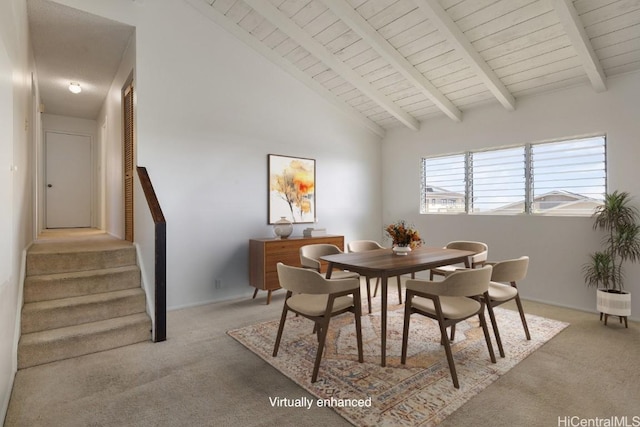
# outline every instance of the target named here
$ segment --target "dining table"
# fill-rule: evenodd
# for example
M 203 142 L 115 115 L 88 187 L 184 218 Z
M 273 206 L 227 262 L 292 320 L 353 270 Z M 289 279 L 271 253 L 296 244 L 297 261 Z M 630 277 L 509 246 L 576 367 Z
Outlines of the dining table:
M 381 287 L 381 366 L 386 366 L 387 305 L 387 298 L 388 278 L 408 274 L 414 276 L 416 272 L 432 269 L 446 265 L 464 263 L 466 268 L 470 268 L 470 257 L 476 253 L 471 251 L 424 246 L 415 248 L 406 255 L 398 255 L 391 249 L 379 249 L 354 253 L 343 253 L 323 256 L 319 258 L 328 263 L 326 277 L 331 278 L 332 270 L 339 269 L 352 271 L 369 278 L 380 277 Z

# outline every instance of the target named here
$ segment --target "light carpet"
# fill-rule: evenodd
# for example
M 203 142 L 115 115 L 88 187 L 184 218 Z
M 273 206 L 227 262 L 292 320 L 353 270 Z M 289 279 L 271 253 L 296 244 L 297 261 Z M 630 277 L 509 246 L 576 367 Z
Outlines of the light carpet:
M 388 309 L 387 344 L 387 367 L 380 367 L 380 312 L 362 316 L 362 326 L 365 362 L 358 363 L 353 314 L 349 313 L 333 318 L 330 323 L 325 352 L 320 367 L 318 382 L 310 383 L 317 346 L 317 337 L 312 333 L 313 323 L 306 318 L 290 316 L 287 320 L 278 356 L 272 357 L 279 320 L 271 321 L 229 331 L 228 334 L 312 394 L 355 426 L 435 426 L 467 401 L 564 329 L 569 324 L 528 314 L 527 319 L 532 339 L 527 341 L 517 312 L 499 308 L 495 309 L 506 357 L 500 358 L 494 341 L 497 363 L 491 364 L 482 331 L 476 318 L 458 324 L 452 349 L 461 389 L 454 389 L 436 321 L 413 314 L 410 326 L 407 364 L 401 365 L 400 360 L 404 307 L 394 306 Z M 320 405 L 320 400 L 308 402 L 299 396 L 275 396 L 270 396 L 273 405 Z M 355 403 L 365 406 L 349 406 Z

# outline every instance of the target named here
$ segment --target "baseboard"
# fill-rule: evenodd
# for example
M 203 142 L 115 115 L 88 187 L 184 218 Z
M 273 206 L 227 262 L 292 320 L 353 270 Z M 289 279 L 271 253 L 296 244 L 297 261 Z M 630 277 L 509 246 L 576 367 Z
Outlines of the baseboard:
M 580 307 L 564 304 L 557 303 L 557 302 L 540 299 L 520 297 L 524 301 L 530 301 L 549 305 L 557 307 L 565 308 L 592 314 L 596 315 L 600 314 L 594 309 L 587 309 Z M 631 316 L 627 319 L 630 321 L 636 321 L 636 322 L 640 321 L 640 318 Z
M 170 306 L 167 307 L 167 311 L 173 311 L 177 310 L 197 307 L 211 304 L 227 302 L 229 301 L 251 299 L 254 291 L 251 291 L 245 295 L 244 294 L 236 295 L 231 295 L 227 297 L 202 301 L 198 301 L 198 302 L 180 305 Z
M 33 244 L 33 241 L 22 251 L 21 258 L 20 273 L 18 285 L 18 308 L 16 311 L 15 327 L 14 332 L 13 355 L 14 356 L 12 365 L 14 376 L 17 371 L 17 358 L 18 348 L 21 332 L 21 311 L 24 304 L 24 285 L 26 277 L 26 263 L 27 253 L 29 249 Z
M 26 260 L 27 252 L 33 243 L 32 241 L 22 252 L 18 287 L 18 308 L 16 311 L 16 317 L 14 325 L 14 337 L 12 351 L 12 359 L 11 378 L 7 388 L 2 395 L 4 398 L 2 402 L 0 402 L 0 417 L 3 421 L 3 425 L 8 412 L 8 408 L 17 371 L 17 358 L 18 346 L 20 338 L 21 328 L 21 312 L 23 304 L 24 284 L 26 273 Z

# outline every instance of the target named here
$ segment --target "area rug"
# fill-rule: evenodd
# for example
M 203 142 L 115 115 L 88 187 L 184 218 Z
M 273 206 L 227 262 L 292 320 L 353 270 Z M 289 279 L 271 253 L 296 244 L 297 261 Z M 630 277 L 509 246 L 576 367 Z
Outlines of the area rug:
M 380 312 L 362 316 L 362 325 L 365 362 L 358 363 L 353 314 L 347 313 L 332 319 L 317 383 L 310 383 L 318 339 L 312 333 L 314 323 L 304 318 L 291 316 L 287 319 L 278 356 L 271 357 L 279 321 L 272 321 L 228 331 L 228 334 L 316 397 L 308 400 L 295 396 L 272 396 L 272 406 L 290 406 L 295 407 L 328 406 L 356 426 L 435 426 L 467 401 L 564 329 L 569 324 L 528 314 L 527 319 L 532 339 L 527 342 L 517 311 L 497 308 L 496 313 L 506 357 L 500 358 L 494 341 L 497 363 L 492 365 L 477 317 L 458 324 L 452 348 L 461 389 L 453 386 L 437 323 L 423 316 L 412 315 L 410 327 L 407 364 L 400 364 L 403 317 L 403 306 L 390 306 L 388 312 L 387 343 L 387 367 L 380 367 Z

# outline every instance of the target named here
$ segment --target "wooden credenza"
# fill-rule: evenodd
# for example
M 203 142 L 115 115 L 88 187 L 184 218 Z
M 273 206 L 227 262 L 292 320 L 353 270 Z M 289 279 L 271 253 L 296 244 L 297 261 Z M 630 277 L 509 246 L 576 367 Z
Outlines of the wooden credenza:
M 254 239 L 250 240 L 249 256 L 250 270 L 250 284 L 256 288 L 252 298 L 256 297 L 258 290 L 264 290 L 268 291 L 267 300 L 267 304 L 270 303 L 272 291 L 280 289 L 276 266 L 278 262 L 288 265 L 301 267 L 300 263 L 299 248 L 304 245 L 325 243 L 335 245 L 344 251 L 344 236 L 332 235 L 317 237 L 290 237 L 286 239 L 276 239 L 272 238 Z

